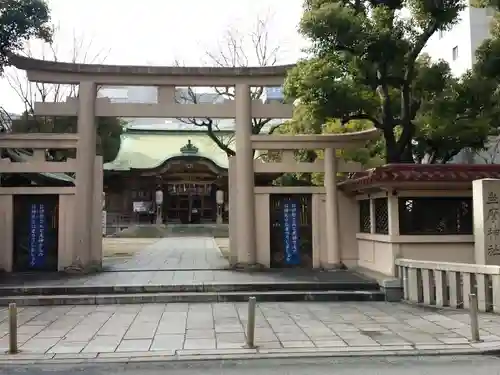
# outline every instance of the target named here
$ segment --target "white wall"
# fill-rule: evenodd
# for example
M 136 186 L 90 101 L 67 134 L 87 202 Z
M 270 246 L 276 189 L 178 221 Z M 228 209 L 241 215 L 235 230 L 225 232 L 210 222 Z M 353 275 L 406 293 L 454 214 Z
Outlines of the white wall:
M 472 52 L 470 47 L 471 43 L 470 22 L 470 9 L 468 8 L 461 13 L 460 18 L 460 22 L 449 31 L 439 32 L 435 33 L 430 39 L 424 50 L 434 61 L 441 60 L 447 61 L 454 75 L 459 75 L 472 67 Z M 454 46 L 458 48 L 458 57 L 454 60 L 452 55 Z
M 471 8 L 470 9 L 471 43 L 471 48 L 474 54 L 476 50 L 482 43 L 486 38 L 490 37 L 490 26 L 492 21 L 493 9 Z
M 423 52 L 429 54 L 434 61 L 441 59 L 447 61 L 452 71 L 455 76 L 460 76 L 473 66 L 475 62 L 475 51 L 488 36 L 493 13 L 491 9 L 486 9 L 469 7 L 461 13 L 459 23 L 454 26 L 451 30 L 440 33 L 435 33 L 430 39 Z M 490 148 L 479 155 L 464 150 L 455 157 L 451 162 L 454 163 L 465 163 L 484 164 L 486 159 L 489 162 L 500 163 L 499 149 L 495 140 Z M 453 48 L 458 46 L 458 57 L 453 60 Z
M 435 33 L 429 41 L 423 52 L 429 54 L 433 60 L 437 60 L 441 59 L 448 62 L 454 75 L 460 75 L 471 69 L 475 61 L 475 51 L 485 38 L 489 37 L 489 27 L 491 19 L 489 15 L 489 10 L 470 7 L 461 12 L 459 23 L 454 26 L 451 30 L 442 32 Z M 458 47 L 458 55 L 456 59 L 453 58 L 453 48 Z

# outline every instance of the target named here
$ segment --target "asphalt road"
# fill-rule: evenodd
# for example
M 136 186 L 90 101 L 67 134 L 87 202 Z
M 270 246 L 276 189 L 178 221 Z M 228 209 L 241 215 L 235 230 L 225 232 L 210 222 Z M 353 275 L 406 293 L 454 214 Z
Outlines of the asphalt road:
M 95 365 L 56 365 L 28 367 L 24 366 L 0 366 L 0 375 L 131 375 L 256 375 L 326 375 L 330 374 L 341 375 L 402 375 L 442 375 L 446 373 L 456 375 L 473 375 L 480 374 L 491 375 L 500 374 L 500 358 L 489 356 L 447 356 L 443 357 L 396 357 L 388 358 L 376 357 L 372 358 L 296 359 L 257 360 L 245 361 L 209 361 L 162 363 L 107 364 Z

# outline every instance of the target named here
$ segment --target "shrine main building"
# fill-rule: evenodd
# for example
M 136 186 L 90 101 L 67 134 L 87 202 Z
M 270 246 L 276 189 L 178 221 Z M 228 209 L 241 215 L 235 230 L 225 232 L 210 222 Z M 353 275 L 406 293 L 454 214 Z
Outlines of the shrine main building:
M 104 164 L 104 191 L 106 195 L 105 207 L 108 217 L 120 217 L 124 220 L 142 223 L 153 223 L 156 211 L 155 195 L 158 190 L 163 192 L 163 201 L 160 208 L 163 223 L 191 223 L 196 219 L 196 223 L 214 223 L 220 220 L 227 223 L 228 211 L 228 179 L 229 157 L 208 135 L 205 127 L 195 126 L 189 119 L 124 119 L 127 123 L 122 136 L 120 150 L 114 161 Z M 156 89 L 152 87 L 132 87 L 102 88 L 98 96 L 104 96 L 115 102 L 153 102 L 156 98 Z M 213 119 L 217 137 L 234 150 L 234 120 L 221 120 Z M 224 99 L 214 93 L 203 92 L 196 95 L 199 102 L 215 103 Z M 283 99 L 280 89 L 270 88 L 263 93 L 262 100 L 267 101 Z M 182 89 L 179 89 L 179 97 L 182 97 Z M 271 124 L 281 120 L 275 119 Z M 224 204 L 218 206 L 222 199 Z M 191 215 L 196 212 L 196 218 Z

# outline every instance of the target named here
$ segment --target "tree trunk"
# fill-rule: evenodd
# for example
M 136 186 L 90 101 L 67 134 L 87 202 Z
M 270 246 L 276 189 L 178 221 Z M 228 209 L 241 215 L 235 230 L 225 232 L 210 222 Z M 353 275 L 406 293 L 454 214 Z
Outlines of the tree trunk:
M 401 163 L 401 155 L 396 145 L 392 145 L 386 142 L 386 160 L 387 164 L 394 164 Z
M 382 124 L 383 135 L 385 140 L 386 150 L 386 163 L 391 164 L 400 163 L 401 158 L 401 154 L 399 150 L 398 145 L 395 138 L 393 126 L 393 118 L 384 113 Z
M 413 150 L 412 146 L 411 139 L 410 139 L 405 146 L 402 153 L 401 158 L 401 163 L 414 164 L 415 162 L 414 158 L 413 157 Z
M 414 164 L 415 162 L 413 157 L 412 136 L 413 135 L 405 137 L 407 139 L 400 139 L 396 142 L 392 126 L 389 126 L 389 130 L 384 129 L 383 133 L 386 142 L 386 162 L 389 164 L 394 164 L 405 163 Z

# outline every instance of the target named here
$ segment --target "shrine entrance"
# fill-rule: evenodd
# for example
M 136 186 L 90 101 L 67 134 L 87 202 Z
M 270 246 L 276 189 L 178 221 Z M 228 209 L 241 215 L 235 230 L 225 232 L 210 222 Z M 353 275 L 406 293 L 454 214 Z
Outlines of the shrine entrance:
M 75 215 L 70 224 L 73 228 L 61 259 L 79 269 L 91 269 L 102 259 L 101 248 L 94 246 L 101 235 L 96 228 L 96 202 L 100 204 L 102 188 L 95 172 L 96 117 L 234 119 L 234 148 L 238 151 L 236 156 L 214 158 L 213 148 L 204 147 L 199 149 L 190 141 L 175 154 L 170 154 L 169 150 L 177 151 L 178 145 L 162 143 L 164 162 L 142 156 L 144 163 L 118 163 L 112 173 L 114 178 L 127 171 L 127 177 L 115 180 L 116 195 L 121 195 L 124 209 L 130 210 L 138 203 L 153 202 L 156 211 L 165 212 L 165 217 L 157 217 L 165 222 L 170 220 L 168 213 L 188 221 L 198 212 L 199 220 L 212 215 L 211 203 L 217 202 L 217 222 L 222 222 L 222 211 L 232 217 L 229 228 L 231 261 L 243 268 L 271 264 L 271 243 L 284 242 L 279 254 L 274 257 L 272 266 L 282 263 L 292 266 L 310 264 L 311 252 L 315 253 L 318 265 L 333 269 L 342 265 L 340 210 L 337 174 L 359 172 L 364 168 L 353 162 L 345 162 L 337 157 L 337 150 L 356 149 L 381 136 L 376 128 L 347 134 L 312 134 L 296 136 L 253 134 L 251 127 L 252 119 L 288 119 L 293 117 L 294 104 L 263 100 L 253 100 L 253 88 L 280 87 L 292 65 L 257 67 L 183 67 L 121 66 L 65 63 L 39 60 L 13 55 L 8 58 L 13 66 L 26 71 L 28 79 L 32 82 L 78 85 L 78 96 L 56 103 L 35 103 L 35 114 L 39 116 L 74 116 L 78 118 L 76 134 L 51 134 L 49 139 L 59 136 L 64 148 L 76 148 L 76 162 L 70 171 L 76 173 L 74 202 L 67 205 Z M 315 172 L 324 173 L 324 186 L 306 189 L 298 187 L 256 186 L 255 177 L 258 173 L 277 174 Z M 117 103 L 105 98 L 97 98 L 98 87 L 107 86 L 153 86 L 157 88 L 157 100 L 153 103 Z M 178 103 L 176 93 L 177 87 L 234 87 L 234 100 L 225 100 L 220 103 Z M 313 163 L 297 162 L 294 157 L 295 149 L 324 150 L 324 158 Z M 255 160 L 255 151 L 282 151 L 281 162 Z M 310 229 L 313 215 L 321 225 L 315 226 L 318 240 L 314 249 L 309 245 Z M 29 133 L 29 140 L 38 145 L 47 135 Z M 313 213 L 312 202 L 324 209 L 324 219 Z M 349 225 L 343 237 L 357 238 L 354 226 Z M 21 147 L 18 139 L 10 140 L 4 136 L 6 147 Z M 69 167 L 53 165 L 46 172 L 65 171 Z M 305 192 L 316 193 L 317 199 L 298 197 Z M 12 234 L 5 231 L 8 226 L 4 224 L 0 228 L 1 235 L 11 238 Z M 36 173 L 42 172 L 34 163 L 24 168 Z M 270 219 L 278 228 L 270 235 Z M 137 192 L 140 201 L 134 201 L 130 190 Z M 273 193 L 295 196 L 270 198 Z M 9 259 L 0 264 L 11 271 Z M 269 212 L 270 206 L 273 212 L 271 217 L 259 213 Z M 126 184 L 126 179 L 134 179 L 132 186 Z M 229 163 L 234 165 L 233 173 L 229 173 Z M 50 143 L 40 149 L 53 148 Z M 12 210 L 8 207 L 5 212 L 10 215 Z M 325 197 L 323 205 L 319 194 Z M 168 194 L 171 185 L 173 194 Z
M 188 140 L 188 144 L 181 149 L 182 155 L 167 160 L 159 170 L 157 185 L 162 191 L 165 198 L 162 207 L 162 216 L 165 223 L 195 224 L 216 223 L 218 214 L 217 191 L 227 190 L 227 180 L 225 176 L 226 172 L 209 159 L 197 155 L 197 148 Z
M 215 222 L 216 218 L 217 209 L 215 197 L 216 186 L 208 182 L 168 182 L 166 186 L 166 200 L 164 208 L 164 216 L 167 222 L 174 222 L 185 224 L 198 224 L 210 222 Z

